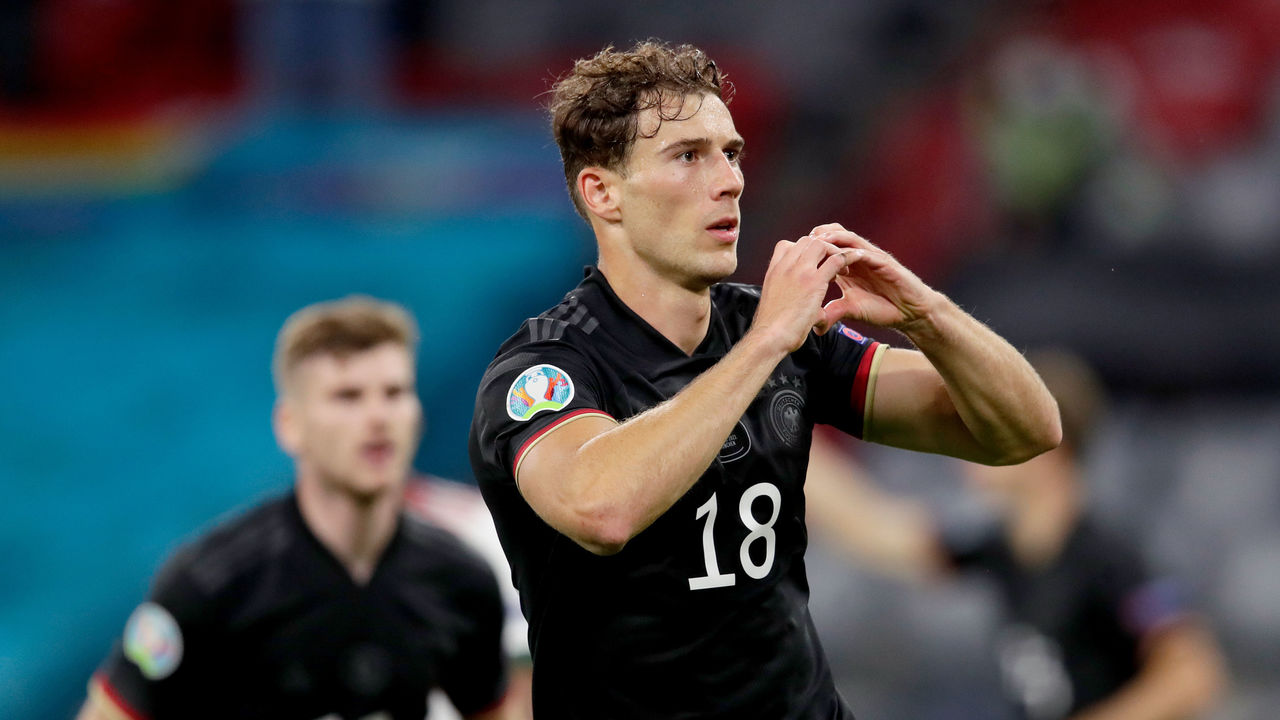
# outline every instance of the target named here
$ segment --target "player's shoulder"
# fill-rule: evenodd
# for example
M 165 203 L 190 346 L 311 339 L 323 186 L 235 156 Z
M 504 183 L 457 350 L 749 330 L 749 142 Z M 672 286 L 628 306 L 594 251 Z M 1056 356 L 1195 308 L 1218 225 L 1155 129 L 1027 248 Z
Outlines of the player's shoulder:
M 488 392 L 495 397 L 509 393 L 511 380 L 520 375 L 542 368 L 551 379 L 565 375 L 566 370 L 574 370 L 576 375 L 591 375 L 592 369 L 601 363 L 614 344 L 605 340 L 602 319 L 598 287 L 583 285 L 568 293 L 561 302 L 536 317 L 526 320 L 515 333 L 502 344 L 487 368 L 481 386 L 482 397 Z
M 400 554 L 411 575 L 423 578 L 446 577 L 456 578 L 493 576 L 487 561 L 454 532 L 424 517 L 419 513 L 407 510 L 402 513 L 401 533 L 407 552 Z
M 1066 543 L 1063 559 L 1078 566 L 1079 571 L 1103 580 L 1113 580 L 1117 578 L 1145 575 L 1149 569 L 1140 547 L 1129 537 L 1094 513 L 1087 512 L 1081 516 Z
M 240 579 L 257 574 L 270 563 L 278 561 L 297 536 L 296 523 L 291 517 L 293 500 L 291 493 L 272 497 L 248 508 L 233 511 L 215 520 L 212 526 L 184 543 L 166 560 L 157 576 L 157 584 L 187 583 L 201 595 L 212 596 L 225 591 Z
M 590 287 L 579 286 L 565 295 L 560 302 L 534 317 L 526 319 L 517 330 L 500 346 L 498 358 L 516 353 L 530 346 L 561 342 L 572 344 L 585 342 L 598 331 L 602 324 L 599 312 Z

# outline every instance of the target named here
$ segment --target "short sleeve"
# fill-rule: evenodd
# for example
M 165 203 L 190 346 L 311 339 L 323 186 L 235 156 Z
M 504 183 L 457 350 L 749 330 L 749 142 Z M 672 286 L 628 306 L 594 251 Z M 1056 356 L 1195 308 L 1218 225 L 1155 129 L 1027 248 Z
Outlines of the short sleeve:
M 591 415 L 613 417 L 605 409 L 605 394 L 597 367 L 582 352 L 565 342 L 546 342 L 522 346 L 496 359 L 481 381 L 472 431 L 474 450 L 483 464 L 513 478 L 525 454 L 550 430 L 566 422 Z
M 815 422 L 832 425 L 855 437 L 862 438 L 867 414 L 874 394 L 875 378 L 878 363 L 886 346 L 843 324 L 838 324 L 822 336 L 813 336 L 817 346 L 819 367 L 813 377 L 819 381 L 814 393 Z
M 1156 575 L 1132 547 L 1116 542 L 1105 554 L 1105 564 L 1097 579 L 1100 600 L 1119 625 L 1137 641 L 1191 613 L 1188 595 L 1184 586 L 1173 578 Z
M 205 649 L 208 634 L 204 632 L 210 609 L 207 602 L 182 572 L 179 555 L 159 572 L 147 599 L 136 607 L 128 617 L 122 634 L 94 676 L 90 689 L 91 698 L 96 702 L 106 700 L 133 718 L 182 716 L 193 701 L 198 703 L 202 693 L 196 681 L 199 676 L 199 656 Z

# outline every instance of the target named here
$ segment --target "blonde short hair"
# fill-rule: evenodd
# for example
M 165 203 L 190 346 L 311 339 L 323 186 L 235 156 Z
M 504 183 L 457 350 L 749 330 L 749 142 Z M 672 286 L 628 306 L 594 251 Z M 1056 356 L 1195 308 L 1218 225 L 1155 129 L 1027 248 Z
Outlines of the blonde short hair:
M 401 345 L 414 355 L 418 341 L 417 324 L 410 312 L 400 304 L 360 295 L 353 295 L 342 299 L 311 304 L 293 313 L 285 322 L 277 337 L 272 366 L 273 379 L 277 393 L 283 395 L 286 391 L 294 371 L 301 362 L 315 355 L 327 354 L 342 358 L 389 342 Z

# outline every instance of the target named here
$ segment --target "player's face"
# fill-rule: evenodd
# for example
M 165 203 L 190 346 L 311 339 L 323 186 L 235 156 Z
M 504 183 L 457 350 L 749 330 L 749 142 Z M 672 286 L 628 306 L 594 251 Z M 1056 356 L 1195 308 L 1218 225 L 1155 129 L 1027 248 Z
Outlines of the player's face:
M 685 97 L 676 120 L 661 120 L 653 108 L 642 113 L 639 120 L 640 135 L 634 143 L 621 184 L 621 221 L 636 256 L 660 275 L 689 288 L 705 287 L 730 275 L 736 268 L 740 217 L 739 202 L 745 183 L 739 160 L 743 142 L 724 103 L 713 95 Z M 669 106 L 665 115 L 673 115 L 676 108 Z
M 416 393 L 414 363 L 409 351 L 400 344 L 388 342 L 369 350 L 341 358 L 323 353 L 306 359 L 296 369 L 295 391 L 287 398 L 293 434 L 291 444 L 300 475 L 306 474 L 329 486 L 369 499 L 387 491 L 398 491 L 406 477 L 420 437 L 422 409 Z

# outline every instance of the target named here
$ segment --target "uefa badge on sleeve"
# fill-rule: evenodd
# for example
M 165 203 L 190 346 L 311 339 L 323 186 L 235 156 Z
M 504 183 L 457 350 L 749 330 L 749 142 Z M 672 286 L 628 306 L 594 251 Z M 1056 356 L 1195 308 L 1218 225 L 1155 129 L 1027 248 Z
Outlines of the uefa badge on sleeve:
M 517 421 L 526 421 L 539 412 L 545 410 L 555 411 L 564 408 L 572 399 L 574 395 L 573 383 L 567 374 L 557 367 L 547 364 L 541 364 L 529 368 L 516 377 L 508 391 L 507 400 L 507 411 L 510 417 Z
M 122 642 L 124 655 L 138 667 L 143 676 L 151 680 L 161 680 L 174 672 L 180 663 L 183 652 L 183 639 L 177 622 L 165 608 L 153 602 L 145 602 L 136 608 L 127 621 Z

